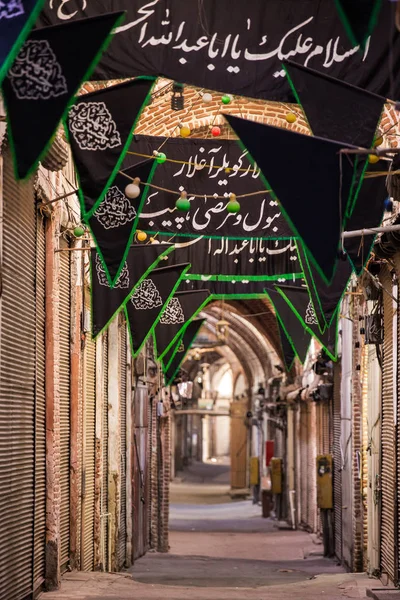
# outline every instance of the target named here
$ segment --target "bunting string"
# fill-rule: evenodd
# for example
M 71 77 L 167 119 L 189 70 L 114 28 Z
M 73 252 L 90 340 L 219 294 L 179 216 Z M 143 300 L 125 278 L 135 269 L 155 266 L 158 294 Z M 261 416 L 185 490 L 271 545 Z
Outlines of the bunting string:
M 182 191 L 173 190 L 152 184 L 153 183 L 140 182 L 139 185 L 147 186 L 154 189 L 168 193 L 176 195 L 180 195 Z M 206 198 L 228 200 L 227 196 L 220 195 L 200 194 L 193 194 L 187 191 L 187 195 L 193 198 Z M 236 198 L 241 198 L 259 195 L 264 195 L 270 193 L 270 191 L 265 189 L 249 193 L 248 194 L 236 195 Z M 119 171 L 119 173 L 128 179 L 134 182 L 135 178 L 128 175 L 122 171 Z

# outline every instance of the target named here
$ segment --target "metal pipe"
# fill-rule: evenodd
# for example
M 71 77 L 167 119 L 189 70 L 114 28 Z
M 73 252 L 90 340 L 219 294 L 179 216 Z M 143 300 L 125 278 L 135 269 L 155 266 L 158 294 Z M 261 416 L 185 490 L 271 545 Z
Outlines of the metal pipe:
M 400 154 L 400 148 L 389 148 L 391 147 L 382 148 L 376 147 L 378 148 L 372 148 L 368 149 L 362 148 L 344 148 L 339 151 L 340 154 L 347 154 L 368 155 L 373 154 L 378 156 L 382 156 L 388 153 L 391 154 Z
M 359 229 L 361 230 L 346 231 L 342 232 L 342 238 L 348 238 L 357 237 L 365 235 L 369 235 L 378 233 L 382 233 L 394 231 L 400 231 L 400 224 L 396 225 L 392 225 L 373 228 Z

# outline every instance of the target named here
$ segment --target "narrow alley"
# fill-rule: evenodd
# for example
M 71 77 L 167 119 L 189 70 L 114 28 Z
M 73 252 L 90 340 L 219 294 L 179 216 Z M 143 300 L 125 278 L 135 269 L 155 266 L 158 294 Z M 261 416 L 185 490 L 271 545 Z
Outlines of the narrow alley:
M 335 600 L 342 598 L 364 598 L 366 589 L 372 584 L 366 575 L 346 573 L 335 560 L 324 558 L 322 544 L 315 535 L 291 530 L 286 524 L 260 517 L 260 507 L 247 500 L 231 500 L 229 494 L 229 466 L 209 463 L 195 463 L 184 471 L 171 485 L 170 536 L 170 550 L 168 554 L 150 552 L 126 572 L 121 574 L 77 573 L 66 575 L 62 591 L 44 595 L 44 600 L 108 600 L 114 598 L 125 600 L 137 599 L 146 600 L 181 600 L 189 598 L 193 600 L 239 600 L 250 599 L 286 600 L 295 596 L 298 600 L 320 599 Z
M 0 0 L 0 600 L 400 600 L 400 0 Z

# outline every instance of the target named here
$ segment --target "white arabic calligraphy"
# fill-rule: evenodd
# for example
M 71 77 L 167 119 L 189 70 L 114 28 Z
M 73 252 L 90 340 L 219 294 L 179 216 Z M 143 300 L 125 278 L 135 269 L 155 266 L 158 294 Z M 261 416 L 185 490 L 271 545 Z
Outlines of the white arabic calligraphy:
M 218 57 L 224 59 L 223 64 L 227 71 L 232 74 L 240 73 L 241 68 L 236 65 L 228 64 L 227 60 L 237 61 L 241 58 L 248 62 L 267 61 L 275 58 L 280 61 L 301 55 L 305 56 L 304 63 L 307 67 L 313 57 L 324 55 L 323 67 L 328 68 L 335 62 L 339 63 L 357 53 L 359 46 L 350 49 L 344 53 L 340 53 L 338 47 L 342 44 L 340 36 L 328 40 L 325 47 L 315 42 L 313 37 L 305 36 L 301 30 L 313 23 L 315 16 L 310 16 L 289 29 L 283 36 L 275 48 L 260 52 L 258 49 L 268 47 L 268 34 L 262 34 L 258 46 L 241 48 L 241 34 L 228 33 L 222 41 L 219 31 L 208 35 L 203 34 L 193 43 L 189 42 L 189 38 L 185 36 L 186 21 L 182 21 L 175 27 L 171 27 L 169 9 L 165 9 L 165 16 L 160 18 L 160 24 L 166 31 L 157 37 L 153 35 L 147 36 L 147 32 L 161 0 L 153 0 L 137 10 L 137 18 L 115 29 L 116 34 L 124 32 L 140 25 L 140 31 L 138 41 L 141 48 L 163 46 L 170 46 L 172 50 L 179 51 L 187 56 L 194 53 L 207 49 L 207 57 L 212 61 Z M 365 48 L 362 60 L 366 59 L 369 49 L 370 37 Z M 252 20 L 247 18 L 247 31 L 251 32 Z M 185 66 L 189 61 L 181 55 L 179 62 Z M 274 77 L 285 77 L 284 71 L 278 71 Z M 214 64 L 209 64 L 209 70 L 215 70 Z M 62 0 L 63 4 L 69 0 Z
M 67 84 L 60 65 L 52 48 L 47 40 L 28 40 L 23 46 L 16 58 L 8 74 L 12 87 L 18 99 L 31 100 L 46 100 L 64 95 L 68 92 Z
M 4 18 L 5 19 L 11 19 L 23 15 L 25 12 L 22 0 L 0 0 L 0 20 Z

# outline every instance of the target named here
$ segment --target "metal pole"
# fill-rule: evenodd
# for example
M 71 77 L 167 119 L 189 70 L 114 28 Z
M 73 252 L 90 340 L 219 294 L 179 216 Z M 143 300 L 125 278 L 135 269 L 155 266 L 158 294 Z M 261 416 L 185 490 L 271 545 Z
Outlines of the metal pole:
M 400 224 L 398 225 L 392 225 L 373 228 L 369 228 L 357 230 L 349 231 L 344 231 L 342 234 L 342 238 L 360 237 L 364 235 L 369 235 L 373 234 L 389 232 L 394 231 L 400 231 Z

